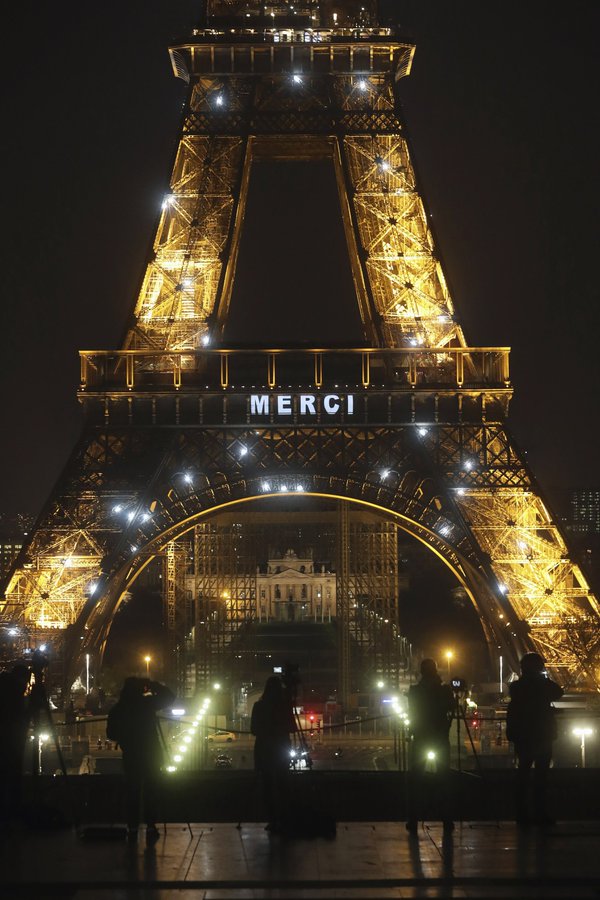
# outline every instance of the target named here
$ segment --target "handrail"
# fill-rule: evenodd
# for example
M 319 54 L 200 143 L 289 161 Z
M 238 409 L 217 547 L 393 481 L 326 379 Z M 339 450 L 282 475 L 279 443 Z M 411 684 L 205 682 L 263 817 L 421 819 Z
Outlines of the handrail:
M 145 390 L 155 388 L 181 390 L 192 389 L 229 391 L 252 386 L 273 391 L 295 384 L 318 389 L 345 380 L 367 389 L 377 387 L 411 390 L 431 390 L 437 385 L 448 385 L 458 390 L 479 385 L 485 390 L 510 388 L 509 363 L 510 347 L 451 347 L 437 348 L 412 346 L 395 348 L 234 348 L 226 347 L 168 351 L 140 349 L 114 350 L 80 350 L 81 374 L 81 392 L 98 389 Z

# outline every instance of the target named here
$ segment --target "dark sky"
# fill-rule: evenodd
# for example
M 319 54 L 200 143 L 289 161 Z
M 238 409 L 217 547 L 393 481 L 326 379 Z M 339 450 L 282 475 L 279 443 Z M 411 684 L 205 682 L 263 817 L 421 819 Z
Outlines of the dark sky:
M 513 432 L 547 490 L 600 481 L 596 472 L 599 431 L 597 334 L 599 326 L 596 218 L 600 201 L 597 37 L 600 32 L 600 5 L 582 0 L 559 6 L 534 0 L 501 3 L 467 0 L 389 0 L 418 46 L 413 71 L 400 88 L 414 156 L 458 313 L 471 344 L 510 345 L 516 393 L 511 418 Z M 0 512 L 40 510 L 82 426 L 75 397 L 79 349 L 119 347 L 134 302 L 168 175 L 185 88 L 172 76 L 166 48 L 170 36 L 184 34 L 197 15 L 198 4 L 182 0 L 111 0 L 101 3 L 23 5 L 4 26 L 13 48 L 4 61 L 2 117 L 1 357 Z M 264 209 L 280 208 L 278 258 L 307 279 L 270 280 L 277 292 L 312 287 L 306 309 L 289 319 L 294 332 L 329 295 L 336 270 L 345 281 L 342 245 L 330 234 L 329 267 L 305 201 L 305 209 L 282 205 L 279 190 Z M 260 286 L 270 269 L 270 240 L 264 239 L 262 260 L 248 247 L 242 252 L 235 300 L 246 311 L 265 299 Z M 307 198 L 300 173 L 289 190 Z M 243 324 L 245 313 L 239 305 L 231 316 Z M 274 321 L 263 312 L 266 331 Z

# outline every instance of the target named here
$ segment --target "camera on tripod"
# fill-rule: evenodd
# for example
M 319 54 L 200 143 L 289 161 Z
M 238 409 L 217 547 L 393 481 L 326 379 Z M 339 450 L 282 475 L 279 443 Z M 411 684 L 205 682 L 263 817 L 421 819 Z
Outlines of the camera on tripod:
M 274 674 L 279 674 L 282 682 L 284 686 L 290 694 L 290 695 L 295 696 L 300 683 L 299 668 L 299 664 L 294 664 L 287 662 L 282 666 L 274 666 L 273 669 Z
M 457 694 L 465 692 L 467 689 L 467 684 L 465 680 L 460 678 L 453 678 L 450 683 L 453 692 Z

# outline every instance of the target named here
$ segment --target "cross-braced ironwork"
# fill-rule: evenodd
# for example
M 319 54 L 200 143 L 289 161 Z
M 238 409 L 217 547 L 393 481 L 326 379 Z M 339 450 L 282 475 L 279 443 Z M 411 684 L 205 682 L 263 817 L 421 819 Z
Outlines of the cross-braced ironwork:
M 250 0 L 242 9 L 224 0 L 212 4 L 207 25 L 170 49 L 175 75 L 189 82 L 189 95 L 170 187 L 135 310 L 135 322 L 120 352 L 83 352 L 80 398 L 86 411 L 86 429 L 7 584 L 2 616 L 39 630 L 64 630 L 73 673 L 85 652 L 101 653 L 121 596 L 148 561 L 195 524 L 216 511 L 258 497 L 304 492 L 368 505 L 427 545 L 451 567 L 477 606 L 489 642 L 513 662 L 525 648 L 538 647 L 565 684 L 599 685 L 600 669 L 599 606 L 505 425 L 511 390 L 507 348 L 474 348 L 467 346 L 441 268 L 414 173 L 396 95 L 397 81 L 409 73 L 414 47 L 374 23 L 371 3 L 315 4 L 307 0 L 294 11 Z M 219 344 L 228 312 L 253 160 L 329 159 L 335 171 L 365 346 L 344 350 L 309 349 L 233 350 Z

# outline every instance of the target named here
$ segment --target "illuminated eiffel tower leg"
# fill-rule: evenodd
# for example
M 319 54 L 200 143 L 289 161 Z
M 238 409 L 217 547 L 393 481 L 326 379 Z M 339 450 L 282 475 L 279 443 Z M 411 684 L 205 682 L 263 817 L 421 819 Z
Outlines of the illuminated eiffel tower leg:
M 122 596 L 148 562 L 211 513 L 254 498 L 302 492 L 365 504 L 423 542 L 451 568 L 473 601 L 492 652 L 500 651 L 515 670 L 521 652 L 538 647 L 563 683 L 598 687 L 600 670 L 599 608 L 505 426 L 511 392 L 507 348 L 469 348 L 448 292 L 416 181 L 394 93 L 397 80 L 409 73 L 414 47 L 373 24 L 371 4 L 348 0 L 333 12 L 328 3 L 295 5 L 295 22 L 281 21 L 278 7 L 248 2 L 241 13 L 234 2 L 211 3 L 210 13 L 234 15 L 227 27 L 218 19 L 170 49 L 175 74 L 191 84 L 179 146 L 150 261 L 135 309 L 135 322 L 121 351 L 83 353 L 80 398 L 86 412 L 86 429 L 6 587 L 3 620 L 23 623 L 37 636 L 52 628 L 64 634 L 71 677 L 79 671 L 85 652 L 99 660 Z M 219 344 L 227 318 L 253 161 L 330 159 L 336 175 L 365 347 L 342 350 L 313 349 L 231 350 Z M 224 645 L 218 634 L 210 646 Z

